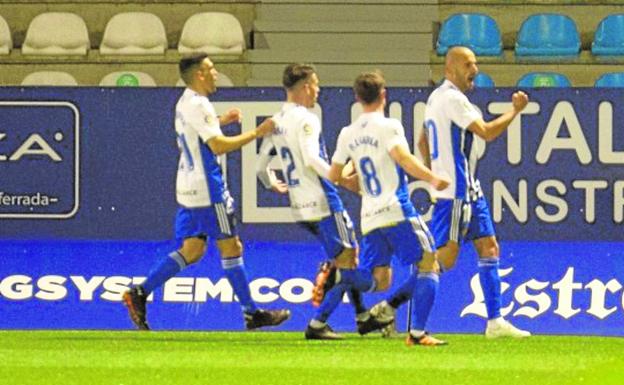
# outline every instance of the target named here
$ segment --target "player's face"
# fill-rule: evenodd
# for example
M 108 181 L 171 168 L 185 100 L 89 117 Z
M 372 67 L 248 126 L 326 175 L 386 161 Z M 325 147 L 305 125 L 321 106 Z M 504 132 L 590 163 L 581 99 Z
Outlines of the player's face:
M 310 108 L 314 107 L 315 103 L 317 102 L 318 96 L 320 92 L 319 81 L 318 77 L 314 72 L 310 77 L 306 84 L 308 100 L 306 107 Z
M 458 61 L 456 71 L 456 78 L 457 82 L 456 86 L 463 92 L 465 92 L 474 89 L 474 80 L 478 72 L 477 62 L 474 53 L 469 51 L 464 54 L 462 58 Z
M 207 91 L 208 94 L 213 94 L 216 90 L 216 82 L 218 74 L 217 70 L 215 69 L 214 65 L 210 59 L 206 58 L 202 62 L 199 69 L 199 79 L 201 80 L 203 88 Z

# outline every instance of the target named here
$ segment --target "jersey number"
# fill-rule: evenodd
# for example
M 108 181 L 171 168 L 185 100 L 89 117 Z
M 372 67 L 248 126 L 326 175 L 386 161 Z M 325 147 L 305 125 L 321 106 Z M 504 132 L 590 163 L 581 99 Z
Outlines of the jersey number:
M 295 171 L 295 167 L 291 151 L 286 147 L 281 147 L 281 157 L 283 161 L 288 163 L 286 169 L 286 173 L 285 177 L 289 186 L 294 186 L 299 185 L 299 179 L 293 177 L 293 172 Z
M 425 123 L 425 128 L 427 129 L 429 138 L 432 138 L 431 143 L 432 148 L 430 150 L 431 159 L 434 160 L 438 158 L 438 144 L 437 129 L 435 124 L 433 120 L 427 120 Z
M 376 174 L 376 170 L 374 165 L 370 157 L 364 157 L 360 159 L 360 168 L 364 178 L 364 182 L 365 188 L 368 194 L 373 196 L 377 196 L 381 194 L 381 184 Z
M 179 134 L 177 137 L 178 141 L 178 145 L 187 165 L 187 169 L 191 172 L 194 168 L 194 164 L 192 156 L 184 135 L 185 134 Z

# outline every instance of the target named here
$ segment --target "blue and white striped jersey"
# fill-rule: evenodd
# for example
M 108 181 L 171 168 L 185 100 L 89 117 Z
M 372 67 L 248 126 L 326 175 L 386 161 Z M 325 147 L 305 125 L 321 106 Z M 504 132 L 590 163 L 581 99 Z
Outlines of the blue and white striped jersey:
M 478 153 L 474 134 L 466 128 L 481 117 L 481 113 L 470 103 L 468 99 L 452 82 L 446 80 L 429 96 L 425 110 L 425 131 L 427 135 L 429 145 L 432 171 L 439 175 L 448 177 L 451 182 L 447 188 L 441 191 L 431 190 L 435 198 L 451 199 L 476 200 L 482 193 L 479 182 L 476 178 L 477 158 Z

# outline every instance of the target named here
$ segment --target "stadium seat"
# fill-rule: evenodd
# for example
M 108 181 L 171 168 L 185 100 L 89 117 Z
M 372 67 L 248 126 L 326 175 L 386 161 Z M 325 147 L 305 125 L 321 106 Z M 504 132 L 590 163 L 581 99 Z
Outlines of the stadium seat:
M 0 54 L 9 54 L 13 46 L 12 42 L 12 38 L 9 27 L 5 19 L 0 15 Z
M 107 74 L 100 82 L 100 86 L 115 87 L 151 87 L 156 86 L 155 80 L 147 73 L 136 71 L 117 71 Z
M 542 72 L 533 72 L 525 74 L 518 82 L 516 86 L 529 88 L 534 87 L 571 87 L 571 82 L 563 75 L 558 73 Z
M 474 81 L 475 87 L 482 88 L 491 88 L 495 87 L 495 84 L 492 78 L 488 75 L 484 73 L 480 72 L 479 72 L 475 78 Z
M 87 27 L 84 20 L 79 16 L 73 13 L 65 12 L 47 12 L 38 15 L 30 22 L 22 48 L 22 53 L 26 55 L 86 55 L 90 45 Z
M 502 43 L 501 34 L 498 26 L 494 20 L 488 15 L 476 13 L 463 13 L 450 16 L 442 25 L 437 44 L 437 55 L 445 55 L 449 48 L 459 45 L 470 47 L 477 56 L 494 56 L 502 54 Z
M 578 31 L 575 22 L 567 16 L 559 14 L 536 14 L 528 17 L 521 26 L 518 35 L 515 47 L 515 52 L 516 56 L 575 56 L 579 54 L 581 45 Z
M 28 74 L 22 81 L 20 85 L 29 86 L 77 86 L 78 84 L 76 80 L 73 76 L 68 73 L 59 71 L 39 71 Z
M 593 55 L 624 55 L 624 14 L 614 14 L 606 17 L 600 22 L 595 32 L 594 39 L 591 50 Z
M 609 73 L 603 74 L 600 78 L 595 81 L 595 87 L 624 87 L 624 72 L 618 72 L 614 73 Z
M 107 23 L 100 48 L 100 53 L 104 55 L 164 55 L 166 49 L 168 45 L 165 29 L 163 24 L 159 17 L 151 13 L 143 12 L 125 12 L 114 15 Z
M 237 55 L 241 55 L 245 47 L 243 32 L 240 22 L 231 14 L 218 12 L 204 12 L 192 16 L 185 22 L 178 47 L 178 51 L 183 54 L 185 53 L 201 51 L 210 54 L 216 54 L 223 55 L 228 54 Z
M 232 81 L 229 77 L 222 73 L 219 73 L 218 76 L 217 81 L 216 83 L 217 87 L 234 87 L 234 85 Z M 181 79 L 179 79 L 176 84 L 177 87 L 184 87 L 185 85 L 184 81 Z

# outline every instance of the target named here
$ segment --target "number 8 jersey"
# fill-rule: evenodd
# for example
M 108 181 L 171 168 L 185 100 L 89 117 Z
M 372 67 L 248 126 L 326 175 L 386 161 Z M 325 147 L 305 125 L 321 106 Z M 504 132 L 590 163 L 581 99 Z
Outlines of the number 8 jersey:
M 353 161 L 358 174 L 362 195 L 361 218 L 361 231 L 365 234 L 377 228 L 390 226 L 414 216 L 418 216 L 409 198 L 406 175 L 402 168 L 391 158 L 390 151 L 396 146 L 403 146 L 408 147 L 402 124 L 396 119 L 387 118 L 380 112 L 363 113 L 363 114 L 349 126 L 342 129 L 338 138 L 337 147 L 332 159 L 333 163 L 345 165 L 349 158 Z

